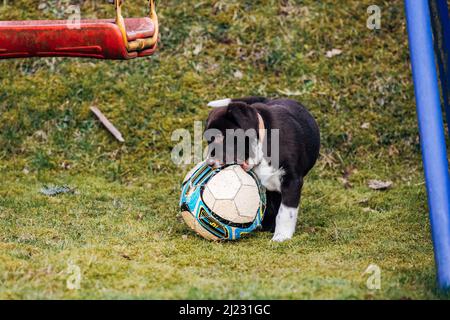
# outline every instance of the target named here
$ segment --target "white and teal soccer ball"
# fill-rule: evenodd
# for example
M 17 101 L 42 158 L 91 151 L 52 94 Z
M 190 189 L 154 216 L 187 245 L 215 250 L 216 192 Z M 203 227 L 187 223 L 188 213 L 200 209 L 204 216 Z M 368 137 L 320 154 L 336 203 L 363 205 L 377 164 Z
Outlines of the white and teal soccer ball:
M 238 165 L 230 165 L 217 169 L 213 169 L 204 162 L 201 162 L 188 173 L 183 181 L 180 205 L 182 216 L 187 224 L 196 232 L 208 240 L 236 240 L 260 227 L 264 215 L 266 204 L 265 190 L 254 173 L 245 171 Z

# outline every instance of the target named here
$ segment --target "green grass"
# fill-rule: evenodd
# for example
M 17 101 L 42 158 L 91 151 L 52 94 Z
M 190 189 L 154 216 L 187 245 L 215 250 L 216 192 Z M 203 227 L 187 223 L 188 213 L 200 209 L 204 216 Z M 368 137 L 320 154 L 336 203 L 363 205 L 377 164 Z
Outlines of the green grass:
M 432 249 L 419 147 L 402 1 L 375 1 L 382 8 L 382 29 L 374 32 L 366 28 L 366 10 L 374 1 L 244 1 L 240 0 L 204 1 L 193 4 L 172 0 L 160 1 L 159 9 L 162 28 L 162 44 L 159 52 L 152 58 L 121 62 L 68 59 L 40 59 L 1 61 L 0 69 L 0 298 L 29 299 L 77 298 L 300 299 L 362 299 L 445 298 L 436 291 Z M 297 233 L 291 241 L 279 244 L 270 242 L 271 234 L 259 232 L 244 240 L 234 243 L 211 243 L 193 234 L 180 219 L 177 206 L 181 179 L 189 167 L 178 168 L 170 160 L 172 130 L 180 128 L 193 129 L 193 121 L 206 119 L 206 101 L 218 98 L 249 95 L 282 96 L 282 92 L 299 92 L 297 98 L 307 105 L 318 121 L 322 132 L 322 152 L 320 160 L 306 181 Z M 31 19 L 56 18 L 56 13 L 39 11 L 35 2 L 19 0 L 8 7 L 0 7 L 0 19 Z M 127 143 L 120 145 L 98 123 L 89 111 L 91 105 L 97 105 L 124 134 Z M 367 290 L 365 270 L 371 263 L 381 267 L 381 290 Z M 38 192 L 46 184 L 68 185 L 77 189 L 76 193 L 49 198 Z M 81 268 L 82 277 L 79 290 L 67 290 L 68 266 L 71 262 Z M 112 15 L 112 6 L 86 4 L 82 7 L 86 16 L 108 17 Z M 366 186 L 369 179 L 393 180 L 393 189 L 382 192 L 372 191 Z M 144 5 L 126 3 L 128 16 L 142 16 Z M 324 54 L 335 47 L 343 53 L 330 59 Z M 340 179 L 349 171 L 350 188 L 346 188 Z M 243 79 L 236 80 L 235 71 L 242 71 Z

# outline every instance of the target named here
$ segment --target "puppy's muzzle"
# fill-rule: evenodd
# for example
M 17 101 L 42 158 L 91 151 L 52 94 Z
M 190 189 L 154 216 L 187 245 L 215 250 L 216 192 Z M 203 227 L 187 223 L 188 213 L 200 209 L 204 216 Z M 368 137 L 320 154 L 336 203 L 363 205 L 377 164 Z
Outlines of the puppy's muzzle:
M 207 165 L 213 168 L 214 169 L 215 169 L 219 168 L 223 166 L 223 163 L 217 159 L 211 158 L 210 158 L 206 160 Z
M 219 160 L 212 158 L 210 158 L 206 160 L 207 165 L 213 168 L 214 169 L 220 168 L 224 166 L 224 163 L 223 163 Z M 239 161 L 238 163 L 242 168 L 242 169 L 246 171 L 249 171 L 255 166 L 248 163 L 250 162 L 246 161 Z

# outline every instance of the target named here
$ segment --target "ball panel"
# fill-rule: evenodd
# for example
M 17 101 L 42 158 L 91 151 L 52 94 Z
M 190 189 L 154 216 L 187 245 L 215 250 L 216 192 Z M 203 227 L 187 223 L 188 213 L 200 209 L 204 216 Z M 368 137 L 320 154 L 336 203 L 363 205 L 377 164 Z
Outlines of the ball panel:
M 191 229 L 195 231 L 196 227 L 196 220 L 192 214 L 190 212 L 186 211 L 182 211 L 181 216 L 182 214 L 182 217 L 186 223 Z
M 198 164 L 188 172 L 183 180 L 183 184 L 190 179 L 193 174 L 201 167 L 204 165 L 204 162 L 201 162 Z
M 226 170 L 231 167 L 229 167 L 219 172 L 213 177 L 211 179 L 207 184 L 207 186 L 216 200 L 222 199 L 226 200 L 227 199 L 232 199 L 235 197 L 241 186 L 241 182 L 236 174 L 233 170 Z
M 184 220 L 189 227 L 205 239 L 215 241 L 219 241 L 220 239 L 209 232 L 201 226 L 191 213 L 187 211 L 184 211 L 181 213 Z
M 236 215 L 231 222 L 241 224 L 245 224 L 252 223 L 254 221 L 254 217 L 249 217 L 238 215 Z
M 251 176 L 240 167 L 242 166 L 233 166 L 233 169 L 241 181 L 243 185 L 254 186 L 256 187 L 257 185 L 255 181 L 252 176 Z
M 234 202 L 237 208 L 238 214 L 243 217 L 246 217 L 252 219 L 256 217 L 257 212 L 260 205 L 260 197 L 257 186 L 242 186 L 235 199 L 234 198 Z
M 239 215 L 237 209 L 233 200 L 216 200 L 215 205 L 212 210 L 215 214 L 224 219 L 231 222 L 236 223 L 248 223 L 254 220 L 251 218 Z
M 231 219 L 232 218 L 238 214 L 237 210 L 234 204 L 233 200 L 224 200 L 218 199 L 220 200 L 216 200 L 214 207 L 212 209 L 213 212 L 219 216 L 227 220 Z
M 202 198 L 204 202 L 208 208 L 213 208 L 215 203 L 215 198 L 212 193 L 209 189 L 208 184 L 204 189 L 203 191 Z
M 241 224 L 247 224 L 252 222 L 255 220 L 252 218 L 238 215 L 233 218 L 233 220 L 235 220 L 230 222 Z

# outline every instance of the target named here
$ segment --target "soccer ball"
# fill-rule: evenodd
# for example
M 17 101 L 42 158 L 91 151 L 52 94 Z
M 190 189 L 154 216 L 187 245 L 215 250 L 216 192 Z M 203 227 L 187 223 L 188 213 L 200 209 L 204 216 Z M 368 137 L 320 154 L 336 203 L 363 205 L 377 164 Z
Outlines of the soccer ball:
M 183 182 L 180 202 L 181 214 L 188 226 L 200 235 L 209 240 L 235 240 L 261 226 L 266 204 L 265 190 L 253 172 L 246 172 L 238 165 L 229 165 L 215 170 L 202 161 L 187 174 Z

